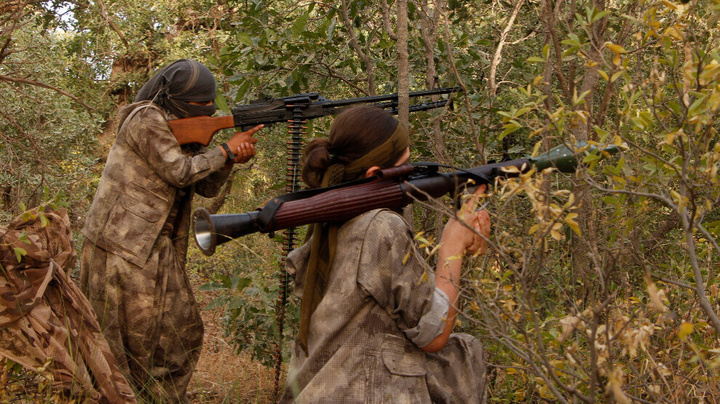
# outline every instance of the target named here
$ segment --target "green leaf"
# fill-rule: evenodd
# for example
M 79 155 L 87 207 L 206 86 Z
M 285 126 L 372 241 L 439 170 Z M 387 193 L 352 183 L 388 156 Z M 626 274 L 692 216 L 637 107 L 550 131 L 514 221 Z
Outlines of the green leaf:
M 225 97 L 218 92 L 218 94 L 215 100 L 218 109 L 222 111 L 228 112 L 229 108 Z
M 516 111 L 515 116 L 516 117 L 520 117 L 526 114 L 531 111 L 531 108 L 525 107 L 523 107 Z
M 530 57 L 525 60 L 529 63 L 542 63 L 546 60 L 540 57 Z
M 601 158 L 598 154 L 592 153 L 590 153 L 583 158 L 583 163 L 588 164 L 599 161 Z
M 215 308 L 224 306 L 227 302 L 228 298 L 224 296 L 222 296 L 214 299 L 203 309 L 206 310 L 210 310 Z
M 504 125 L 505 130 L 499 135 L 498 140 L 501 140 L 506 136 L 522 128 L 522 124 L 521 126 L 517 121 L 511 120 L 508 124 Z
M 292 33 L 296 36 L 300 36 L 305 30 L 309 16 L 307 13 L 294 20 L 296 22 L 292 25 L 291 29 Z
M 579 48 L 582 44 L 579 37 L 575 34 L 569 34 L 568 37 L 569 39 L 562 40 L 561 43 L 575 48 Z
M 602 197 L 601 200 L 605 203 L 609 205 L 615 206 L 619 206 L 620 204 L 619 200 L 614 196 L 605 196 L 607 197 Z
M 242 277 L 235 276 L 237 277 L 233 277 L 231 289 L 238 291 L 242 291 L 244 289 L 252 283 L 252 278 Z
M 49 221 L 45 214 L 40 213 L 39 215 L 41 224 L 41 227 L 46 227 L 49 225 Z
M 244 32 L 238 31 L 237 34 L 237 41 L 242 44 L 252 47 L 254 46 L 253 40 L 252 40 L 251 36 Z
M 707 231 L 716 236 L 720 236 L 720 220 L 716 221 L 705 224 L 705 229 L 706 227 Z
M 621 70 L 616 72 L 611 76 L 610 81 L 611 83 L 614 82 L 625 73 L 623 70 Z
M 326 39 L 328 42 L 332 40 L 336 25 L 337 21 L 336 17 L 333 17 L 329 26 L 327 29 L 327 32 Z
M 702 96 L 694 101 L 691 105 L 688 110 L 689 115 L 696 115 L 702 112 L 701 108 L 702 108 L 705 102 L 705 96 Z
M 19 240 L 27 244 L 31 244 L 31 242 L 29 239 L 28 233 L 25 231 L 23 231 L 18 239 Z
M 23 256 L 27 255 L 27 251 L 25 249 L 18 247 L 13 247 L 18 263 L 21 262 Z
M 591 23 L 593 23 L 606 16 L 610 14 L 611 14 L 611 12 L 607 10 L 600 12 L 595 14 L 592 18 L 590 22 Z
M 228 308 L 232 310 L 240 308 L 246 304 L 246 299 L 241 296 L 236 296 L 229 301 Z
M 578 105 L 584 102 L 584 98 L 592 91 L 590 90 L 586 90 L 586 91 L 579 95 L 577 98 L 573 99 L 573 105 Z
M 211 282 L 200 286 L 199 289 L 201 291 L 209 291 L 224 290 L 228 289 L 225 286 L 216 282 Z

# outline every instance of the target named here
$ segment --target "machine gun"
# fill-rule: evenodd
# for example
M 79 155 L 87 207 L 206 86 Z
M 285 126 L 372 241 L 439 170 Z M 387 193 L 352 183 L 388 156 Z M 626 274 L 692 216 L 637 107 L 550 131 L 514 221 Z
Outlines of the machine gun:
M 534 169 L 538 171 L 554 166 L 559 172 L 574 173 L 578 165 L 578 157 L 590 153 L 611 154 L 619 150 L 615 145 L 602 148 L 581 143 L 571 149 L 566 145 L 561 145 L 534 158 L 524 158 L 486 165 L 448 173 L 439 172 L 440 165 L 433 163 L 421 163 L 407 164 L 382 170 L 377 175 L 327 188 L 313 189 L 290 193 L 274 198 L 261 209 L 247 213 L 210 215 L 205 209 L 201 208 L 193 212 L 195 239 L 202 252 L 207 255 L 212 255 L 217 245 L 245 235 L 257 232 L 268 233 L 282 229 L 319 222 L 334 222 L 345 221 L 362 213 L 378 208 L 399 209 L 415 201 L 423 201 L 448 194 L 455 196 L 468 186 L 493 183 L 495 178 L 515 177 Z
M 317 93 L 305 93 L 287 97 L 273 98 L 267 98 L 253 101 L 249 104 L 234 107 L 231 115 L 216 117 L 203 116 L 179 119 L 169 121 L 169 125 L 179 144 L 197 143 L 207 146 L 218 130 L 236 127 L 246 130 L 257 125 L 263 124 L 267 127 L 275 123 L 297 120 L 307 120 L 337 114 L 342 110 L 354 105 L 369 104 L 385 109 L 396 115 L 398 106 L 398 93 L 392 94 L 330 101 L 322 97 Z M 422 111 L 452 105 L 452 98 L 442 100 L 415 104 L 409 107 L 409 112 Z M 461 87 L 450 87 L 408 93 L 411 98 L 449 94 L 460 91 Z

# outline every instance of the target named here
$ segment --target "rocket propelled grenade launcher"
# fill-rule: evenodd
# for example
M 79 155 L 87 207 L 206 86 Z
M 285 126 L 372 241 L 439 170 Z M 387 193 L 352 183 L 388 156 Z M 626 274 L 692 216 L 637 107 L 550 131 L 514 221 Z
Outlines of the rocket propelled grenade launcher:
M 197 209 L 193 214 L 195 238 L 200 250 L 207 255 L 212 255 L 217 245 L 245 235 L 257 232 L 268 233 L 288 228 L 320 222 L 341 222 L 373 209 L 382 208 L 397 210 L 415 201 L 424 201 L 448 194 L 454 197 L 465 188 L 494 182 L 495 178 L 515 177 L 532 169 L 539 171 L 552 167 L 563 173 L 574 173 L 578 165 L 578 159 L 589 153 L 616 153 L 619 149 L 614 146 L 600 148 L 581 143 L 572 149 L 563 144 L 533 158 L 524 158 L 486 165 L 448 173 L 439 172 L 440 165 L 433 163 L 419 163 L 407 164 L 382 170 L 375 176 L 326 188 L 314 189 L 290 193 L 274 198 L 260 209 L 248 213 L 210 215 L 204 208 Z

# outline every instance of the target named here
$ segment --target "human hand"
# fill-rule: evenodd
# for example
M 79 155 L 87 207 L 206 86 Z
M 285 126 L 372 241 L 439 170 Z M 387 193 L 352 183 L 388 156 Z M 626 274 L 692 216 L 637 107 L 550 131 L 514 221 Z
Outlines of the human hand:
M 250 143 L 241 143 L 238 147 L 235 156 L 236 156 L 232 163 L 244 163 L 250 160 L 256 153 L 254 144 Z
M 232 163 L 244 163 L 250 160 L 256 154 L 255 144 L 258 140 L 252 136 L 265 126 L 263 125 L 259 125 L 244 132 L 236 132 L 227 143 L 227 144 L 230 149 L 236 156 Z
M 441 243 L 448 248 L 454 249 L 458 254 L 469 255 L 479 253 L 483 253 L 487 248 L 487 240 L 490 234 L 491 226 L 490 216 L 486 210 L 477 208 L 481 196 L 488 187 L 484 184 L 477 187 L 475 191 L 463 204 L 457 214 L 457 218 L 451 218 L 446 225 L 441 236 Z

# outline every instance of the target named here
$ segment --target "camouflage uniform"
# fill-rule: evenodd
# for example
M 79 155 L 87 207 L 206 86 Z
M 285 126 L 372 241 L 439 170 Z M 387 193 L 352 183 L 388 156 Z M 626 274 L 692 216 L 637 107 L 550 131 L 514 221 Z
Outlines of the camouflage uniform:
M 484 402 L 485 370 L 482 345 L 474 338 L 465 334 L 452 334 L 448 343 L 438 354 L 426 353 L 420 349 L 441 333 L 448 310 L 447 297 L 435 287 L 434 275 L 415 250 L 409 226 L 398 214 L 385 210 L 374 210 L 352 219 L 340 228 L 337 238 L 338 247 L 323 298 L 311 317 L 307 355 L 296 341 L 293 348 L 284 395 L 280 402 L 407 403 L 449 402 L 456 403 Z M 310 242 L 289 254 L 287 269 L 295 278 L 297 294 L 302 298 Z
M 216 196 L 230 171 L 223 169 L 227 160 L 218 148 L 192 156 L 182 150 L 173 136 L 166 121 L 173 118 L 148 100 L 126 106 L 120 113 L 120 129 L 108 157 L 102 177 L 82 231 L 86 238 L 81 261 L 81 284 L 93 305 L 120 366 L 128 374 L 139 391 L 174 402 L 187 400 L 186 389 L 202 346 L 203 325 L 185 269 L 192 196 L 196 191 L 206 197 Z
M 33 370 L 41 369 L 48 363 L 56 387 L 70 393 L 75 398 L 88 403 L 136 403 L 135 396 L 127 381 L 117 366 L 106 339 L 102 335 L 97 321 L 89 302 L 68 275 L 77 259 L 68 217 L 65 210 L 43 210 L 35 209 L 13 220 L 7 228 L 0 228 L 0 355 Z M 18 263 L 15 248 L 23 249 L 25 253 Z

